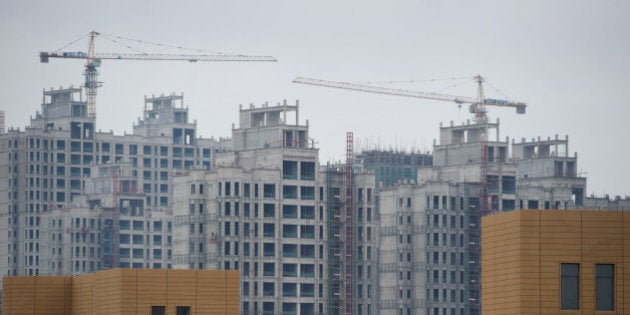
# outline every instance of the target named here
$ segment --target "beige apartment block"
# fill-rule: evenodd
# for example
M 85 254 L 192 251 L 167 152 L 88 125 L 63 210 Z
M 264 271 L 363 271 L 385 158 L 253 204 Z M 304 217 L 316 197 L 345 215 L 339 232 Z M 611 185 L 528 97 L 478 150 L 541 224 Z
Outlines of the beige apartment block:
M 79 276 L 23 276 L 5 277 L 3 284 L 3 303 L 2 314 L 15 315 L 39 314 L 54 315 L 107 315 L 119 314 L 124 315 L 141 314 L 156 315 L 239 314 L 239 271 L 215 270 L 178 270 L 156 269 L 113 269 Z
M 630 212 L 625 211 L 518 210 L 482 218 L 482 310 L 484 315 L 497 314 L 626 314 L 630 312 L 630 285 L 630 277 L 624 270 L 630 268 Z

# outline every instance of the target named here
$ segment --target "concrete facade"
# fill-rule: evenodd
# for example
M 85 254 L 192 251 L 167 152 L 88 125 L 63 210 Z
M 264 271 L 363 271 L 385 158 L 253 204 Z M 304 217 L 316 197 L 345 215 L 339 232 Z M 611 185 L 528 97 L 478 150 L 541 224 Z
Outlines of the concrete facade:
M 190 171 L 175 178 L 174 239 L 174 267 L 197 269 L 209 268 L 236 269 L 241 272 L 241 308 L 243 314 L 324 314 L 327 292 L 327 220 L 324 178 L 319 171 L 318 150 L 311 146 L 308 136 L 308 123 L 300 126 L 298 104 L 288 106 L 286 102 L 277 106 L 248 107 L 240 110 L 240 126 L 233 129 L 234 151 L 216 154 L 216 168 L 209 171 Z
M 188 315 L 201 314 L 239 314 L 239 274 L 234 271 L 204 270 L 157 270 L 135 269 L 114 269 L 80 276 L 19 276 L 5 277 L 3 283 L 3 295 L 2 314 L 11 315 L 76 315 L 101 314 L 114 315 L 149 314 L 153 315 L 166 314 Z
M 48 275 L 74 275 L 117 267 L 124 268 L 171 268 L 171 247 L 172 213 L 171 209 L 149 210 L 145 206 L 145 195 L 139 191 L 138 180 L 133 174 L 133 167 L 128 164 L 106 164 L 92 167 L 92 176 L 85 181 L 85 194 L 76 197 L 67 209 L 55 209 L 41 213 L 40 233 L 42 237 L 41 245 L 47 249 L 40 252 L 40 273 Z
M 379 194 L 379 217 L 378 270 L 378 296 L 379 314 L 419 314 L 423 313 L 425 306 L 423 295 L 427 287 L 426 268 L 426 256 L 422 254 L 426 241 L 426 229 L 424 225 L 425 215 L 424 211 L 412 211 L 419 208 L 413 206 L 424 202 L 423 195 L 419 194 L 412 184 L 402 184 L 393 188 L 382 190 Z
M 484 214 L 482 207 L 482 155 L 485 147 L 486 164 L 487 212 L 504 212 L 527 207 L 542 209 L 573 209 L 583 207 L 586 179 L 576 174 L 577 156 L 568 156 L 568 139 L 550 139 L 516 143 L 500 139 L 499 121 L 494 123 L 440 126 L 440 140 L 434 144 L 433 166 L 418 168 L 417 182 L 400 182 L 392 187 L 381 188 L 379 195 L 380 240 L 379 314 L 481 314 L 481 272 L 480 219 Z M 397 264 L 393 273 L 386 267 L 393 262 Z M 399 254 L 394 259 L 391 251 Z
M 328 267 L 328 289 L 326 314 L 344 314 L 348 307 L 352 307 L 353 314 L 377 314 L 378 310 L 379 264 L 379 253 L 378 246 L 380 242 L 379 227 L 380 223 L 377 208 L 377 191 L 375 187 L 375 173 L 364 169 L 358 160 L 353 162 L 351 199 L 352 203 L 349 207 L 346 203 L 348 199 L 346 185 L 346 164 L 327 164 L 323 175 L 326 180 L 326 210 L 328 214 L 328 233 L 327 237 L 328 249 L 327 263 Z M 350 221 L 350 236 L 346 236 L 348 229 L 346 224 Z M 348 221 L 347 208 L 352 214 L 352 219 Z M 353 283 L 349 290 L 345 285 L 348 281 Z M 351 303 L 344 303 L 343 298 L 350 299 Z M 351 252 L 351 258 L 346 254 Z
M 56 90 L 44 91 L 41 109 L 24 130 L 12 129 L 0 136 L 0 170 L 2 177 L 7 179 L 0 182 L 0 243 L 5 244 L 0 250 L 0 275 L 39 275 L 52 269 L 60 270 L 57 263 L 53 269 L 52 262 L 42 260 L 44 237 L 40 228 L 43 213 L 54 212 L 57 217 L 64 213 L 74 218 L 71 208 L 76 205 L 86 213 L 80 219 L 96 218 L 84 208 L 92 209 L 93 205 L 76 203 L 85 193 L 86 180 L 94 176 L 92 166 L 111 163 L 131 165 L 131 177 L 137 178 L 137 187 L 142 196 L 145 216 L 152 216 L 152 212 L 168 211 L 173 205 L 172 173 L 190 168 L 211 168 L 214 152 L 230 146 L 230 140 L 199 139 L 196 134 L 196 122 L 188 122 L 188 109 L 182 106 L 183 96 L 174 95 L 146 98 L 144 114 L 134 126 L 134 134 L 122 135 L 97 131 L 95 118 L 87 116 L 85 103 L 77 87 Z M 72 235 L 62 232 L 62 242 Z M 87 260 L 86 272 L 91 269 Z
M 376 179 L 376 183 L 377 191 L 382 186 L 391 187 L 401 181 L 413 182 L 417 182 L 417 169 L 431 166 L 433 162 L 432 154 L 426 153 L 395 151 L 391 150 L 387 151 L 370 150 L 360 152 L 356 157 L 360 162 L 363 168 L 374 171 Z
M 0 183 L 0 242 L 0 272 L 7 275 L 76 275 L 114 267 L 240 270 L 241 314 L 334 314 L 343 312 L 342 298 L 349 296 L 354 313 L 363 315 L 390 314 L 441 314 L 478 315 L 481 309 L 481 218 L 484 214 L 524 209 L 580 209 L 590 206 L 600 209 L 625 209 L 629 199 L 585 198 L 586 180 L 577 173 L 577 155 L 569 155 L 568 137 L 512 141 L 500 138 L 499 123 L 440 125 L 440 139 L 434 143 L 433 155 L 370 151 L 358 154 L 353 163 L 352 196 L 346 196 L 345 164 L 320 165 L 318 152 L 309 134 L 309 122 L 299 123 L 299 103 L 240 107 L 239 126 L 232 125 L 232 139 L 203 139 L 196 137 L 196 123 L 188 122 L 188 111 L 179 95 L 146 98 L 144 114 L 133 127 L 133 134 L 120 136 L 95 131 L 95 119 L 85 115 L 85 101 L 75 99 L 80 89 L 45 90 L 42 110 L 24 131 L 12 130 L 0 137 L 0 174 L 9 179 Z M 352 219 L 348 223 L 343 204 L 352 201 Z M 346 260 L 352 259 L 350 271 L 344 270 Z M 346 223 L 352 225 L 350 238 L 345 230 Z M 485 180 L 487 190 L 483 201 L 482 184 Z M 343 246 L 352 246 L 350 259 Z M 351 278 L 350 292 L 342 287 Z
M 513 212 L 490 215 L 482 219 L 482 244 L 483 248 L 482 261 L 483 313 L 488 315 L 495 314 L 627 314 L 630 310 L 630 278 L 627 271 L 630 266 L 627 259 L 630 254 L 630 213 L 623 211 L 518 210 Z M 575 273 L 569 274 L 564 270 L 568 267 L 574 267 Z

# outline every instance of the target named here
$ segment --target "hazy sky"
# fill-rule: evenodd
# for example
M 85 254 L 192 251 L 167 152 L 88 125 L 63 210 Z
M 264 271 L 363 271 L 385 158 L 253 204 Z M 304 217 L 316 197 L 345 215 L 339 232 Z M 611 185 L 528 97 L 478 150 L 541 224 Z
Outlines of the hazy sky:
M 517 115 L 510 109 L 490 108 L 490 119 L 501 118 L 501 137 L 526 138 L 570 135 L 570 153 L 579 152 L 578 168 L 588 179 L 588 194 L 630 194 L 630 172 L 627 141 L 630 104 L 630 1 L 437 1 L 91 1 L 20 1 L 0 0 L 0 108 L 6 111 L 7 126 L 24 127 L 35 112 L 40 109 L 42 88 L 81 85 L 83 64 L 80 60 L 53 60 L 48 64 L 39 63 L 38 52 L 55 50 L 93 30 L 142 40 L 231 53 L 274 55 L 279 63 L 211 63 L 116 61 L 103 61 L 100 79 L 105 84 L 99 91 L 97 106 L 97 128 L 121 134 L 132 130 L 132 125 L 142 113 L 144 95 L 182 92 L 203 137 L 230 137 L 231 124 L 237 121 L 239 104 L 300 100 L 302 121 L 309 119 L 312 137 L 318 142 L 322 162 L 343 159 L 345 131 L 354 131 L 362 146 L 379 144 L 384 147 L 430 150 L 440 122 L 463 121 L 473 116 L 451 103 L 337 90 L 292 84 L 295 75 L 354 82 L 417 80 L 411 84 L 386 86 L 476 96 L 474 84 L 463 84 L 454 89 L 444 89 L 461 81 L 440 81 L 436 84 L 428 84 L 422 80 L 483 75 L 499 92 L 487 86 L 487 96 L 528 102 L 527 115 Z M 101 40 L 96 43 L 98 52 L 131 52 Z M 68 49 L 86 51 L 87 41 L 83 40 Z

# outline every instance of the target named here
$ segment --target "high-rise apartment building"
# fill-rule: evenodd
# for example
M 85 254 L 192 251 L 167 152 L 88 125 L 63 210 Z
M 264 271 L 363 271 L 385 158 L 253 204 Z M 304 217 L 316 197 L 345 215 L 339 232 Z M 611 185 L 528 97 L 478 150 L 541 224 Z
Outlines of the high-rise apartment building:
M 325 314 L 327 292 L 327 223 L 325 184 L 324 176 L 319 171 L 318 150 L 313 147 L 310 139 L 308 122 L 300 125 L 298 104 L 290 105 L 285 102 L 276 106 L 241 108 L 239 126 L 232 129 L 233 151 L 216 154 L 216 167 L 211 170 L 192 170 L 175 179 L 175 202 L 173 224 L 174 268 L 206 268 L 239 269 L 241 274 L 241 309 L 243 314 Z
M 174 172 L 191 168 L 211 168 L 214 152 L 230 145 L 229 140 L 200 139 L 196 133 L 196 123 L 188 120 L 188 108 L 182 107 L 183 95 L 174 95 L 145 98 L 144 114 L 133 127 L 133 133 L 122 135 L 97 131 L 95 118 L 87 115 L 87 106 L 78 88 L 44 91 L 41 109 L 24 130 L 12 129 L 0 136 L 0 170 L 3 179 L 0 183 L 0 241 L 3 245 L 0 250 L 0 275 L 36 275 L 46 273 L 68 273 L 70 266 L 48 259 L 42 260 L 42 252 L 52 250 L 44 247 L 45 237 L 42 233 L 42 214 L 52 212 L 49 218 L 55 217 L 63 223 L 70 224 L 69 218 L 80 218 L 80 224 L 74 223 L 64 229 L 72 229 L 72 233 L 56 233 L 56 242 L 76 241 L 76 229 L 92 229 L 91 220 L 96 220 L 99 215 L 92 211 L 96 207 L 94 199 L 82 204 L 78 201 L 86 194 L 86 185 L 98 169 L 93 166 L 113 164 L 128 164 L 124 176 L 136 179 L 134 183 L 137 193 L 132 201 L 142 203 L 143 213 L 134 215 L 147 226 L 150 218 L 171 209 L 173 204 L 173 187 L 172 176 Z M 102 268 L 116 267 L 118 262 L 101 251 L 100 264 Z M 81 272 L 89 272 L 92 262 L 98 270 L 99 261 L 89 260 L 77 261 Z M 108 205 L 118 210 L 119 215 L 124 216 L 124 209 L 129 207 L 121 198 L 118 205 Z M 79 232 L 78 237 L 83 241 L 84 234 L 89 244 L 92 234 Z M 163 262 L 152 261 L 151 266 L 166 267 Z M 79 250 L 82 257 L 84 248 L 89 257 L 90 245 Z M 95 243 L 104 242 L 95 235 Z M 101 228 L 108 229 L 103 220 Z M 150 257 L 156 257 L 152 251 Z
M 480 252 L 480 217 L 487 213 L 510 211 L 516 209 L 577 209 L 583 204 L 586 179 L 577 175 L 577 157 L 568 155 L 568 139 L 553 139 L 512 142 L 512 157 L 509 153 L 510 140 L 500 141 L 498 123 L 493 123 L 440 126 L 440 142 L 434 144 L 433 166 L 418 168 L 418 183 L 409 182 L 382 189 L 379 194 L 380 244 L 379 314 L 449 314 L 474 315 L 480 313 Z M 394 270 L 388 271 L 385 265 L 395 263 Z
M 95 118 L 88 116 L 78 88 L 45 91 L 42 109 L 24 130 L 12 129 L 0 137 L 0 180 L 0 272 L 4 275 L 56 275 L 81 274 L 115 267 L 205 269 L 239 269 L 242 314 L 341 314 L 350 307 L 355 315 L 400 314 L 439 314 L 476 315 L 480 313 L 480 217 L 486 214 L 521 209 L 578 209 L 590 204 L 594 208 L 624 208 L 628 199 L 585 198 L 586 180 L 577 173 L 577 156 L 568 154 L 568 138 L 551 138 L 517 142 L 499 138 L 499 122 L 440 126 L 440 140 L 435 142 L 432 154 L 369 151 L 352 158 L 352 168 L 342 164 L 321 165 L 306 123 L 300 124 L 298 104 L 280 103 L 276 106 L 240 108 L 239 126 L 232 125 L 232 139 L 204 139 L 197 137 L 196 122 L 190 122 L 181 94 L 146 98 L 143 116 L 133 125 L 133 133 L 121 135 L 97 131 Z
M 172 210 L 168 208 L 152 209 L 145 207 L 145 194 L 140 192 L 137 178 L 132 176 L 133 168 L 128 164 L 107 164 L 92 166 L 91 177 L 86 179 L 84 194 L 76 197 L 67 209 L 56 208 L 41 213 L 40 227 L 41 245 L 45 250 L 40 251 L 40 273 L 48 275 L 73 275 L 93 272 L 104 269 L 121 268 L 171 268 L 171 250 Z

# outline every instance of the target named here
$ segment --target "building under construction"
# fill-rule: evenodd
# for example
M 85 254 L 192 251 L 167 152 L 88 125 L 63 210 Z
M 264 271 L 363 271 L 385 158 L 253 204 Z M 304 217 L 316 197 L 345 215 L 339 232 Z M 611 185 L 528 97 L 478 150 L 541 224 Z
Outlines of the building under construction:
M 144 115 L 134 126 L 134 133 L 121 136 L 95 130 L 95 117 L 89 117 L 79 89 L 45 90 L 42 110 L 25 130 L 11 129 L 0 137 L 0 172 L 9 180 L 0 182 L 0 239 L 5 245 L 0 251 L 0 269 L 4 275 L 78 274 L 116 267 L 204 269 L 239 269 L 241 276 L 241 314 L 372 314 L 480 314 L 480 219 L 483 215 L 520 209 L 627 209 L 628 199 L 586 198 L 586 180 L 577 173 L 577 156 L 568 152 L 568 138 L 553 137 L 517 140 L 499 137 L 499 122 L 480 121 L 442 125 L 431 154 L 370 150 L 356 153 L 352 132 L 346 135 L 346 160 L 320 166 L 318 151 L 309 133 L 309 123 L 299 121 L 299 104 L 280 103 L 240 109 L 239 125 L 232 128 L 232 139 L 218 140 L 197 138 L 196 123 L 189 122 L 188 109 L 181 106 L 181 96 L 175 95 L 146 98 Z
M 378 189 L 383 186 L 387 187 L 391 187 L 400 182 L 417 182 L 417 172 L 419 168 L 431 166 L 433 161 L 432 155 L 428 153 L 411 152 L 407 152 L 400 150 L 371 150 L 362 150 L 357 156 L 357 158 L 363 167 L 373 171 L 375 175 L 376 184 Z
M 577 157 L 568 153 L 568 139 L 559 137 L 516 141 L 499 137 L 499 122 L 452 124 L 440 127 L 440 139 L 435 142 L 432 155 L 370 151 L 355 155 L 352 134 L 347 135 L 346 162 L 319 167 L 316 149 L 307 145 L 308 125 L 292 124 L 285 116 L 298 106 L 279 104 L 279 106 L 241 109 L 241 127 L 233 129 L 234 150 L 217 155 L 217 164 L 214 170 L 189 171 L 176 178 L 175 237 L 176 266 L 184 268 L 237 268 L 242 270 L 243 314 L 268 314 L 480 314 L 480 217 L 488 214 L 526 208 L 547 209 L 580 209 L 585 201 L 586 179 L 577 175 Z M 318 253 L 310 254 L 311 245 L 318 247 Z M 311 284 L 319 288 L 311 297 Z M 407 172 L 413 169 L 416 175 L 414 180 Z M 319 171 L 312 174 L 311 162 Z M 315 207 L 315 217 L 311 213 L 311 206 Z
M 327 211 L 326 174 L 319 171 L 318 151 L 309 140 L 309 123 L 299 122 L 299 103 L 289 104 L 285 101 L 275 106 L 241 107 L 239 125 L 232 128 L 233 151 L 218 153 L 215 158 L 216 164 L 211 170 L 191 169 L 175 178 L 174 236 L 174 268 L 236 269 L 241 271 L 241 310 L 243 314 L 328 314 L 330 265 L 328 261 L 330 219 Z
M 493 123 L 440 126 L 440 142 L 435 142 L 433 152 L 433 166 L 418 169 L 417 182 L 403 182 L 382 190 L 379 194 L 380 235 L 379 254 L 379 314 L 480 314 L 480 217 L 491 213 L 509 211 L 516 209 L 577 209 L 583 206 L 586 180 L 576 174 L 577 157 L 568 153 L 568 139 L 553 138 L 516 142 L 499 138 L 499 122 Z M 485 139 L 482 135 L 487 132 L 495 137 Z
M 0 136 L 0 173 L 3 180 L 0 185 L 0 243 L 5 244 L 0 250 L 0 274 L 4 276 L 13 275 L 41 275 L 78 274 L 122 266 L 137 267 L 170 267 L 168 249 L 170 236 L 163 234 L 161 239 L 151 239 L 154 229 L 154 221 L 161 221 L 163 231 L 167 231 L 171 215 L 162 215 L 172 210 L 173 200 L 172 176 L 177 171 L 193 167 L 210 168 L 214 152 L 230 142 L 196 137 L 196 123 L 188 120 L 188 108 L 183 107 L 183 95 L 175 95 L 151 97 L 144 100 L 144 116 L 134 124 L 132 134 L 119 135 L 98 131 L 96 118 L 87 114 L 87 103 L 83 98 L 81 88 L 70 88 L 44 91 L 41 107 L 25 129 L 12 128 Z

